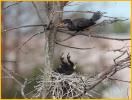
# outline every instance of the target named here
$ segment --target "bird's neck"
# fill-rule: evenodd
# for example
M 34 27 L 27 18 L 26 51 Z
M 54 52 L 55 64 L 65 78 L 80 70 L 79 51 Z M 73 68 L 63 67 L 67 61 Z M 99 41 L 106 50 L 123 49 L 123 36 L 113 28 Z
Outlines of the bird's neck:
M 73 22 L 72 21 L 70 22 L 69 23 L 68 27 L 70 30 L 74 30 L 75 28 L 75 26 Z

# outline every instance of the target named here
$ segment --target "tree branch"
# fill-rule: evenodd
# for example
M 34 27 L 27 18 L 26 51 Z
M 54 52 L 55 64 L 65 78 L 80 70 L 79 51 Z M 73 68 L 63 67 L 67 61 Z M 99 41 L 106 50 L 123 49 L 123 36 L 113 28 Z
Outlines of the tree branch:
M 59 42 L 55 42 L 56 44 L 64 47 L 75 49 L 84 50 L 93 49 L 95 47 L 87 48 L 81 48 L 70 46 L 58 43 Z
M 2 9 L 6 10 L 8 8 L 9 8 L 18 4 L 22 3 L 22 1 L 18 2 L 17 2 L 7 6 Z
M 38 27 L 42 27 L 40 26 L 45 27 L 47 27 L 47 24 L 40 24 L 36 25 L 25 25 L 17 27 L 6 29 L 5 28 L 3 32 L 6 32 L 18 29 L 23 28 Z

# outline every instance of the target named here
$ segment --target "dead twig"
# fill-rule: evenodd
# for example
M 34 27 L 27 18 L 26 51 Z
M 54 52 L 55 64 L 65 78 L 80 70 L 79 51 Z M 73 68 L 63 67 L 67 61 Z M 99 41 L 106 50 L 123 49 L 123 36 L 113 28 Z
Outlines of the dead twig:
M 95 47 L 87 48 L 82 48 L 70 46 L 58 43 L 59 42 L 55 42 L 56 44 L 64 47 L 75 49 L 84 50 L 93 49 Z
M 22 2 L 17 2 L 9 5 L 3 8 L 3 10 L 5 10 L 11 7 L 19 4 L 23 2 L 21 1 Z
M 17 29 L 24 28 L 37 27 L 47 27 L 47 25 L 46 24 L 42 25 L 44 24 L 40 24 L 36 25 L 25 25 L 17 27 L 6 29 L 5 28 L 3 32 L 5 32 L 12 31 Z

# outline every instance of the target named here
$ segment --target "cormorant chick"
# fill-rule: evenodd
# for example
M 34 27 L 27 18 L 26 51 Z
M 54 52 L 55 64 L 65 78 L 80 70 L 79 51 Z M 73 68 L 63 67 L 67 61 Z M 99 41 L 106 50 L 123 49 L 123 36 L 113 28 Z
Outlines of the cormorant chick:
M 68 52 L 67 59 L 68 62 L 65 62 L 63 57 L 61 56 L 60 58 L 61 64 L 60 68 L 58 68 L 54 71 L 57 72 L 61 74 L 69 75 L 73 73 L 75 71 L 74 67 L 74 63 L 70 60 L 70 56 Z
M 76 31 L 77 32 L 82 31 L 87 28 L 97 23 L 95 22 L 100 19 L 102 17 L 102 13 L 98 11 L 99 12 L 95 12 L 92 17 L 93 18 L 87 19 L 83 18 L 73 19 L 75 20 L 68 19 L 64 19 L 63 22 L 70 31 Z

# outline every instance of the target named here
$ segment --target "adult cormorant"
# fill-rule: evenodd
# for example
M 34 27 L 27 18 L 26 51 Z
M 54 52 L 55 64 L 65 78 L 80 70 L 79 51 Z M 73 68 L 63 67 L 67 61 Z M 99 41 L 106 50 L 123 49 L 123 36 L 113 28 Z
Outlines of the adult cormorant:
M 95 22 L 100 19 L 102 17 L 102 13 L 98 11 L 97 13 L 96 11 L 90 19 L 80 18 L 78 18 L 73 20 L 69 19 L 65 19 L 62 21 L 65 25 L 70 31 L 76 31 L 77 32 L 82 31 L 87 28 L 97 23 Z

